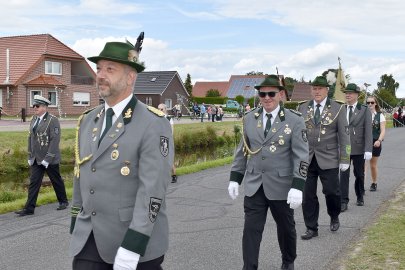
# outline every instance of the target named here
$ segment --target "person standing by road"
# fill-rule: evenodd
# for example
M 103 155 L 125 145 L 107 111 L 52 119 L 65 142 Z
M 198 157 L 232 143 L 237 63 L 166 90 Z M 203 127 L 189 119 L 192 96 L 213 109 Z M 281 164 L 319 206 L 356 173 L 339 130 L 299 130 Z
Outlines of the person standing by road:
M 364 199 L 363 195 L 365 191 L 364 187 L 365 167 L 365 160 L 370 160 L 372 156 L 372 136 L 371 113 L 366 105 L 361 105 L 358 101 L 360 90 L 358 86 L 350 82 L 344 90 L 346 100 L 347 120 L 349 127 L 351 146 L 350 162 L 352 162 L 355 179 L 354 187 L 357 199 L 357 206 L 364 206 Z M 349 169 L 340 173 L 341 205 L 341 212 L 348 210 L 349 194 L 350 166 Z
M 379 158 L 381 154 L 382 146 L 382 141 L 384 140 L 385 136 L 386 120 L 383 113 L 382 113 L 379 105 L 377 99 L 373 96 L 369 96 L 366 100 L 367 105 L 371 112 L 372 118 L 372 130 L 373 142 L 372 157 L 370 161 L 371 177 L 372 183 L 369 190 L 373 192 L 377 190 L 377 184 L 378 172 L 377 163 Z
M 294 269 L 294 262 L 296 258 L 296 234 L 294 216 L 294 210 L 302 204 L 302 191 L 304 187 L 308 164 L 308 143 L 304 120 L 298 112 L 284 108 L 280 103 L 281 97 L 280 93 L 284 88 L 279 82 L 277 75 L 269 75 L 260 85 L 254 87 L 259 90 L 258 94 L 263 107 L 254 109 L 243 117 L 243 133 L 241 141 L 235 153 L 234 159 L 231 170 L 228 191 L 231 198 L 235 200 L 239 193 L 238 187 L 244 180 L 244 205 L 245 219 L 242 242 L 244 270 L 258 269 L 259 250 L 267 215 L 269 209 L 277 225 L 278 241 L 282 256 L 282 264 L 281 269 Z
M 169 230 L 165 198 L 174 156 L 173 140 L 171 128 L 163 113 L 155 108 L 147 106 L 136 98 L 133 91 L 137 75 L 144 70 L 143 64 L 138 60 L 141 42 L 139 37 L 135 46 L 127 42 L 107 42 L 100 55 L 87 58 L 97 64 L 96 86 L 100 96 L 104 99 L 105 103 L 86 112 L 79 118 L 76 136 L 72 212 L 70 253 L 73 258 L 73 270 L 97 269 L 134 270 L 160 270 L 165 254 L 168 249 L 168 236 Z
M 48 105 L 52 103 L 49 100 L 39 95 L 35 95 L 33 101 L 33 106 L 35 115 L 32 119 L 30 125 L 30 130 L 28 140 L 28 161 L 31 171 L 30 182 L 28 192 L 28 196 L 24 209 L 14 212 L 20 216 L 33 215 L 35 209 L 38 195 L 45 172 L 49 177 L 59 203 L 57 210 L 63 210 L 67 208 L 68 202 L 64 183 L 60 174 L 59 167 L 61 158 L 59 146 L 61 133 L 59 120 L 54 116 L 47 112 Z
M 340 225 L 339 216 L 341 209 L 341 199 L 339 185 L 339 170 L 344 171 L 349 168 L 350 150 L 350 140 L 348 126 L 346 118 L 346 110 L 345 105 L 337 102 L 328 98 L 328 84 L 326 78 L 322 76 L 318 76 L 311 84 L 311 92 L 313 99 L 309 101 L 302 102 L 298 107 L 304 118 L 308 132 L 309 152 L 309 164 L 308 173 L 305 185 L 303 204 L 302 206 L 304 219 L 307 230 L 301 237 L 305 241 L 318 236 L 319 202 L 317 195 L 318 176 L 323 186 L 322 190 L 326 200 L 327 212 L 330 217 L 330 231 L 337 231 Z
M 200 107 L 200 112 L 201 122 L 203 122 L 206 111 L 206 108 L 204 103 L 202 103 L 202 105 Z

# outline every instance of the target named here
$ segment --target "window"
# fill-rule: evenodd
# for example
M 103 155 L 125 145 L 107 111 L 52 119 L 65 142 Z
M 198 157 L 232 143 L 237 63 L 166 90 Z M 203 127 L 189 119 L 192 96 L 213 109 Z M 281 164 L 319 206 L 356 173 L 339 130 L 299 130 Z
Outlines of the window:
M 31 90 L 30 93 L 30 107 L 34 106 L 33 105 L 34 96 L 37 95 L 42 95 L 42 91 L 38 90 Z
M 165 99 L 165 104 L 168 110 L 172 108 L 172 100 L 170 99 Z
M 80 92 L 74 92 L 73 95 L 73 105 L 76 106 L 89 106 L 90 104 L 90 93 Z
M 146 97 L 146 104 L 150 106 L 152 106 L 152 97 Z
M 58 105 L 57 102 L 57 92 L 55 91 L 48 91 L 48 100 L 52 103 L 48 106 L 52 107 L 56 107 Z
M 46 61 L 45 62 L 45 74 L 62 75 L 62 64 L 58 62 Z

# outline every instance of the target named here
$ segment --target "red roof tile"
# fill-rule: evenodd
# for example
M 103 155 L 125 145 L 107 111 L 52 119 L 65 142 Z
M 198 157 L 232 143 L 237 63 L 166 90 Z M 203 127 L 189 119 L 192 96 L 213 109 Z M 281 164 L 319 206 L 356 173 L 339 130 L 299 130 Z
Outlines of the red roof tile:
M 43 57 L 50 56 L 58 58 L 77 59 L 85 59 L 80 55 L 61 42 L 49 34 L 40 34 L 38 35 L 17 36 L 5 37 L 0 37 L 0 84 L 3 84 L 6 78 L 6 50 L 9 49 L 10 61 L 10 76 L 9 80 L 10 84 L 16 84 L 19 79 L 35 64 Z
M 40 76 L 26 83 L 26 85 L 35 86 L 66 86 L 63 84 L 53 77 L 49 75 L 40 75 Z
M 192 90 L 192 95 L 196 97 L 205 97 L 208 90 L 213 89 L 217 89 L 222 97 L 226 96 L 229 85 L 229 82 L 225 81 L 221 81 L 217 82 L 196 82 Z
M 299 82 L 294 84 L 293 92 L 291 96 L 291 101 L 299 101 L 310 100 L 312 99 L 311 92 L 311 85 L 307 83 L 303 83 Z

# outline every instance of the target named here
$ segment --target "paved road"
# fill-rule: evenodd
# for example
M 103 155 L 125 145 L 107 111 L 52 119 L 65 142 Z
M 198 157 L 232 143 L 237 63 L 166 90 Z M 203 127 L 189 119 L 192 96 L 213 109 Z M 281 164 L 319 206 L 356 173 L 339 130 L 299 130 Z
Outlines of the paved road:
M 164 270 L 228 270 L 241 269 L 241 240 L 243 224 L 243 198 L 241 197 L 234 201 L 228 198 L 227 191 L 229 165 L 179 177 L 179 183 L 170 185 L 167 198 L 170 222 L 170 248 L 164 263 Z M 296 269 L 336 269 L 331 263 L 342 257 L 347 246 L 360 235 L 361 229 L 373 219 L 384 201 L 390 199 L 393 193 L 404 181 L 405 145 L 403 141 L 405 129 L 388 129 L 379 166 L 381 176 L 378 183 L 378 191 L 374 193 L 366 192 L 364 208 L 356 206 L 353 189 L 351 189 L 351 200 L 348 211 L 339 216 L 342 224 L 338 232 L 332 234 L 329 230 L 329 219 L 326 213 L 324 198 L 320 195 L 321 205 L 319 237 L 306 241 L 298 240 Z M 12 213 L 0 215 L 0 270 L 19 269 L 71 269 L 71 259 L 68 254 L 69 236 L 68 232 L 70 220 L 68 211 L 55 211 L 56 205 L 53 204 L 37 208 L 34 216 L 18 217 Z M 259 270 L 278 269 L 281 264 L 274 223 L 269 215 L 268 221 L 262 243 Z M 305 229 L 301 210 L 296 210 L 297 234 L 301 234 Z M 369 187 L 369 180 L 365 186 Z

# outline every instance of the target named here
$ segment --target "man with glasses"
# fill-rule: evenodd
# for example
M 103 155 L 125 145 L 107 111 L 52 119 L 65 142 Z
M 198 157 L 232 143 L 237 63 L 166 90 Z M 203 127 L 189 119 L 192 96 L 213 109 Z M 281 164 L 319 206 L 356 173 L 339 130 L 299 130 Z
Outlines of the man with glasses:
M 20 216 L 32 215 L 34 212 L 38 195 L 45 172 L 49 177 L 59 202 L 58 210 L 66 209 L 68 205 L 68 200 L 66 194 L 65 186 L 59 171 L 60 155 L 59 145 L 61 133 L 59 120 L 54 116 L 47 112 L 47 107 L 51 102 L 47 99 L 39 95 L 34 95 L 33 105 L 35 116 L 32 118 L 29 131 L 28 146 L 28 163 L 31 169 L 30 182 L 28 192 L 28 197 L 24 209 L 14 212 Z
M 358 86 L 350 82 L 344 90 L 346 100 L 347 118 L 350 133 L 351 149 L 350 160 L 353 164 L 355 180 L 354 186 L 357 199 L 357 206 L 364 206 L 364 197 L 363 197 L 365 190 L 364 186 L 365 170 L 365 160 L 370 160 L 372 157 L 372 148 L 373 144 L 372 133 L 372 116 L 368 107 L 359 103 L 358 101 L 360 90 Z M 348 209 L 349 195 L 349 190 L 350 168 L 349 169 L 340 173 L 341 205 L 341 211 L 343 212 Z
M 277 225 L 277 232 L 280 250 L 282 255 L 282 264 L 281 269 L 294 269 L 294 262 L 296 258 L 296 234 L 294 216 L 294 210 L 302 204 L 302 191 L 304 187 L 308 164 L 308 150 L 307 135 L 304 121 L 298 112 L 284 108 L 282 103 L 280 103 L 282 95 L 281 91 L 285 90 L 277 75 L 269 75 L 260 85 L 256 86 L 262 107 L 254 109 L 243 117 L 243 136 L 235 154 L 231 170 L 228 191 L 231 198 L 236 199 L 239 192 L 238 187 L 244 180 L 244 205 L 245 219 L 242 243 L 243 252 L 244 270 L 258 269 L 259 250 L 268 210 L 269 209 Z
M 319 177 L 322 184 L 322 191 L 325 196 L 328 216 L 330 216 L 330 230 L 333 232 L 338 230 L 340 225 L 339 216 L 341 209 L 341 200 L 339 186 L 339 170 L 344 171 L 349 168 L 350 142 L 347 120 L 346 119 L 346 109 L 344 105 L 328 98 L 328 89 L 329 85 L 325 77 L 319 75 L 311 84 L 311 92 L 313 100 L 302 102 L 297 108 L 303 115 L 308 133 L 309 151 L 309 167 L 304 192 L 304 198 L 302 206 L 304 219 L 307 230 L 301 237 L 305 241 L 318 236 L 319 202 L 317 195 L 317 182 Z

